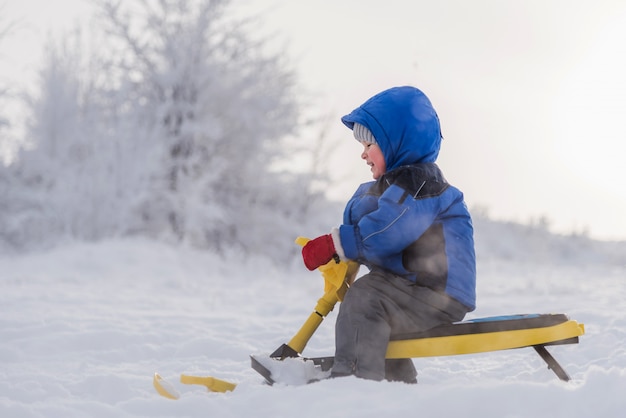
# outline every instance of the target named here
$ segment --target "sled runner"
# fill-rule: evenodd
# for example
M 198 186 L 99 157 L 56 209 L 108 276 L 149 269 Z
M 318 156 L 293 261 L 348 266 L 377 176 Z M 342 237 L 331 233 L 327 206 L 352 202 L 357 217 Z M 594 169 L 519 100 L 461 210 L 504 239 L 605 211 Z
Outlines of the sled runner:
M 468 354 L 531 347 L 538 353 L 552 371 L 563 381 L 570 381 L 570 376 L 545 347 L 556 345 L 574 344 L 579 342 L 579 336 L 584 335 L 584 325 L 572 320 L 566 314 L 524 314 L 491 317 L 474 319 L 437 327 L 424 332 L 394 336 L 389 343 L 386 358 L 411 358 Z M 324 278 L 325 286 L 325 294 L 319 300 L 314 310 L 293 338 L 270 355 L 270 360 L 279 361 L 288 358 L 297 358 L 311 362 L 322 372 L 327 372 L 333 365 L 333 357 L 310 358 L 300 356 L 310 338 L 326 316 L 342 298 L 357 273 L 358 267 L 357 263 L 331 262 L 319 268 Z M 251 356 L 251 367 L 261 374 L 269 384 L 275 383 L 270 364 L 265 359 L 258 356 Z M 296 242 L 302 246 L 309 240 L 300 237 Z

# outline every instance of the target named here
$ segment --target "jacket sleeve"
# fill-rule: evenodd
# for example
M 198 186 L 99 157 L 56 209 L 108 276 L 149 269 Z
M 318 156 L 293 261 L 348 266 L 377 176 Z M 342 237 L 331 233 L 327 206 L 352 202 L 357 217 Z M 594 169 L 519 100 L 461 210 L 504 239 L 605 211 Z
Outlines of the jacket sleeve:
M 407 194 L 404 189 L 392 184 L 378 199 L 378 207 L 371 212 L 361 217 L 356 224 L 344 224 L 340 226 L 339 231 L 342 247 L 347 258 L 378 265 L 384 265 L 386 258 L 400 253 L 408 246 L 415 241 L 432 225 L 440 211 L 440 199 L 435 197 L 428 197 L 415 199 Z

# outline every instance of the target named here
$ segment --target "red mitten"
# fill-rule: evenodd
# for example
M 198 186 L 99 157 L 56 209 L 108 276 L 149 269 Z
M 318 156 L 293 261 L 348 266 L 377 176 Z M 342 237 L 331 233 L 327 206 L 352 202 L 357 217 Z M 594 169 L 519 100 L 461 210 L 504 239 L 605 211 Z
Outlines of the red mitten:
M 326 234 L 309 241 L 302 249 L 302 255 L 305 266 L 311 271 L 327 263 L 334 258 L 338 261 L 339 259 L 333 241 L 331 234 Z

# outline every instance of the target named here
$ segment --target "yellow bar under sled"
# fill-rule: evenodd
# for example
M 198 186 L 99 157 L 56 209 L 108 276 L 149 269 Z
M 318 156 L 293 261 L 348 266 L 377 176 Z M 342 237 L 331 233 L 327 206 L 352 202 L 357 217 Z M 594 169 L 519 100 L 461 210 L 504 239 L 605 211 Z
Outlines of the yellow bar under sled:
M 553 326 L 537 328 L 458 335 L 389 341 L 386 358 L 410 358 L 455 355 L 477 353 L 550 344 L 584 335 L 584 325 L 574 320 L 570 320 Z

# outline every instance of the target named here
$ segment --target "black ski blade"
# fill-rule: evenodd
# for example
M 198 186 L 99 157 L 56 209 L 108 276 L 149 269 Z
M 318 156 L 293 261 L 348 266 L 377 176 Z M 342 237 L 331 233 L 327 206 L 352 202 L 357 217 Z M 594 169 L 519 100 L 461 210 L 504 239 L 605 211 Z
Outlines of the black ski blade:
M 265 378 L 266 382 L 270 385 L 272 385 L 276 382 L 272 379 L 271 374 L 271 372 L 257 360 L 254 356 L 250 355 L 251 363 L 251 367 Z

